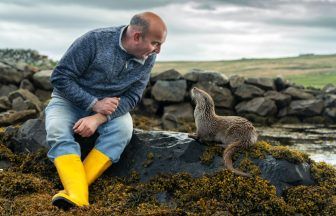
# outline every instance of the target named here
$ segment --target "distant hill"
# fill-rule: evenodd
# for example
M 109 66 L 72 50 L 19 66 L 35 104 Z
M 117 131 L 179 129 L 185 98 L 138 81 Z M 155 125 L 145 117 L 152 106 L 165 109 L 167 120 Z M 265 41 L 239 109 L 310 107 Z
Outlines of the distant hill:
M 281 76 L 299 84 L 306 86 L 322 87 L 328 83 L 336 84 L 336 54 L 330 55 L 316 55 L 310 54 L 308 55 L 301 55 L 297 57 L 276 58 L 270 59 L 247 59 L 223 61 L 177 61 L 157 62 L 153 69 L 153 73 L 157 73 L 174 68 L 178 71 L 183 74 L 194 68 L 210 71 L 214 71 L 221 72 L 228 76 L 235 74 L 238 74 L 247 77 L 272 77 Z

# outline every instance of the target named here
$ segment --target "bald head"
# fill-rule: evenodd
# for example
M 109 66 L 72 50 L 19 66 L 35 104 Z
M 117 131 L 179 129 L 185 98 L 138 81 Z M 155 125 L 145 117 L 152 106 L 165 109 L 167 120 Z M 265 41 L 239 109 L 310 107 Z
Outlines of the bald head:
M 159 54 L 161 49 L 161 45 L 165 42 L 167 33 L 167 29 L 165 24 L 163 20 L 159 16 L 154 13 L 150 12 L 146 12 L 137 14 L 132 17 L 130 24 L 126 29 L 125 33 L 123 33 L 121 42 L 123 46 L 129 54 L 131 54 L 140 59 L 147 59 L 150 55 L 155 53 Z
M 142 32 L 143 36 L 150 34 L 161 33 L 166 33 L 167 29 L 165 24 L 163 20 L 156 14 L 152 12 L 142 12 L 144 13 L 137 14 L 133 16 L 130 22 L 130 27 L 138 30 Z

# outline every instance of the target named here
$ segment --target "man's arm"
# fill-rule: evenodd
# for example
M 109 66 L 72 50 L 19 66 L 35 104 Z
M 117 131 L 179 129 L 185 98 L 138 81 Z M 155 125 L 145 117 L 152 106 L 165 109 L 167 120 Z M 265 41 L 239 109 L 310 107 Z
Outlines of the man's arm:
M 150 78 L 150 73 L 155 63 L 156 57 L 155 53 L 154 55 L 149 58 L 145 64 L 146 64 L 144 70 L 143 76 L 137 81 L 133 83 L 127 91 L 123 93 L 120 97 L 119 103 L 116 110 L 111 114 L 107 115 L 108 121 L 123 115 L 132 110 L 138 103 L 141 99 L 143 92 L 147 85 Z
M 79 38 L 71 45 L 62 58 L 54 70 L 51 76 L 51 82 L 53 85 L 64 97 L 83 109 L 90 110 L 97 101 L 97 98 L 87 92 L 77 84 L 77 81 L 81 75 L 85 72 L 94 58 L 95 52 L 95 41 L 94 34 L 89 32 Z
M 150 74 L 151 73 L 146 73 L 141 79 L 137 81 L 130 87 L 128 91 L 121 95 L 120 98 L 119 104 L 117 108 L 111 115 L 107 115 L 108 120 L 111 120 L 118 117 L 123 115 L 130 111 L 137 105 L 141 98 L 144 90 L 149 80 Z

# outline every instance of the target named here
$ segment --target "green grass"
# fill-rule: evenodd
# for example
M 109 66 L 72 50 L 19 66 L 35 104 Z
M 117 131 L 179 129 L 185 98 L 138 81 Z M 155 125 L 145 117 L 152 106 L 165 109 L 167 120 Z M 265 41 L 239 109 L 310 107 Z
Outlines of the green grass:
M 296 75 L 288 76 L 287 79 L 295 83 L 297 83 L 306 86 L 310 86 L 318 88 L 323 88 L 326 84 L 331 83 L 335 85 L 336 83 L 336 70 L 335 72 L 319 73 L 313 73 L 306 75 Z
M 322 87 L 329 83 L 336 83 L 336 54 L 332 55 L 321 55 L 303 56 L 282 58 L 266 59 L 247 59 L 224 61 L 181 61 L 157 62 L 153 69 L 154 74 L 162 72 L 173 68 L 183 74 L 185 74 L 193 68 L 196 68 L 209 71 L 215 71 L 223 73 L 229 77 L 230 76 L 236 74 L 246 77 L 274 77 L 281 76 L 294 82 L 306 86 Z

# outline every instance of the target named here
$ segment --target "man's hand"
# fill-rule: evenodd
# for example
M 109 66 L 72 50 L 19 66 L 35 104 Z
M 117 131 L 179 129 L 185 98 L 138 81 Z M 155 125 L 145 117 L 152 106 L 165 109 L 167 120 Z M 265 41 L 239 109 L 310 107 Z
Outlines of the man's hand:
M 107 117 L 99 113 L 95 114 L 94 115 L 85 117 L 78 120 L 73 127 L 74 132 L 77 133 L 83 137 L 89 137 L 94 134 L 94 133 L 98 127 L 102 124 L 107 121 Z
M 92 110 L 97 113 L 100 113 L 104 115 L 109 115 L 113 113 L 117 108 L 119 104 L 120 98 L 118 97 L 107 97 L 103 99 L 96 102 L 93 107 Z

